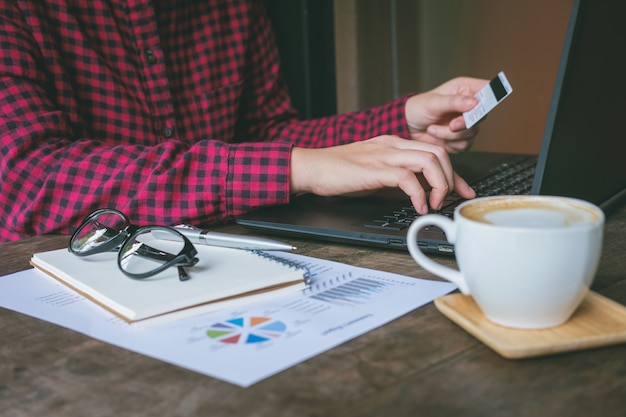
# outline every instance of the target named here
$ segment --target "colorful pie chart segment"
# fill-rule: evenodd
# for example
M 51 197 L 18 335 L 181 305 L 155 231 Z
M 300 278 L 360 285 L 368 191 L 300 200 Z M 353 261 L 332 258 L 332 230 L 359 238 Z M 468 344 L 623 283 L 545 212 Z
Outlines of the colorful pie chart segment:
M 209 338 L 228 344 L 250 344 L 266 342 L 282 336 L 286 330 L 286 326 L 282 321 L 274 320 L 268 317 L 251 316 L 249 317 L 240 317 L 213 324 L 206 333 Z

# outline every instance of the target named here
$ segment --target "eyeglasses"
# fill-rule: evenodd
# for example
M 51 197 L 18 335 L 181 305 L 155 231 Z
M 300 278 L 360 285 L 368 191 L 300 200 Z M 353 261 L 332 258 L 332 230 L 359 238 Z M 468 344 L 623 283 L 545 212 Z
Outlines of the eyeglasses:
M 191 242 L 174 228 L 165 226 L 146 226 L 140 227 L 132 225 L 123 213 L 115 209 L 108 208 L 95 211 L 86 217 L 71 238 L 68 250 L 78 256 L 87 256 L 98 253 L 114 250 L 118 251 L 117 263 L 121 271 L 127 276 L 134 279 L 143 279 L 151 277 L 171 267 L 177 266 L 180 281 L 188 280 L 189 276 L 184 268 L 192 266 L 198 262 L 197 251 Z

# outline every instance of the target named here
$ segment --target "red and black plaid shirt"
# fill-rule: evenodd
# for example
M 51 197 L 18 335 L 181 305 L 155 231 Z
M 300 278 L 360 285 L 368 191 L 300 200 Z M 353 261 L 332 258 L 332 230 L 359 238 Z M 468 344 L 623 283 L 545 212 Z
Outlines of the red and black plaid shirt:
M 51 232 L 68 233 L 88 212 L 101 207 L 116 207 L 138 224 L 213 223 L 227 221 L 257 206 L 289 202 L 290 147 L 325 147 L 390 133 L 407 137 L 404 113 L 404 99 L 366 111 L 315 120 L 299 121 L 280 76 L 278 57 L 267 17 L 259 1 L 213 0 L 1 0 L 0 11 L 0 242 Z

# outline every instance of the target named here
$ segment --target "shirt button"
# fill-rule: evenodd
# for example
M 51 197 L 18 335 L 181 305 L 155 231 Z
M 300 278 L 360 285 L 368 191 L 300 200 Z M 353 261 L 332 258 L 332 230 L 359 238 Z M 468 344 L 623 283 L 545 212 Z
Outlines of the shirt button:
M 173 130 L 171 128 L 167 127 L 163 127 L 161 130 L 161 132 L 162 136 L 166 138 L 170 138 L 173 134 Z
M 157 62 L 157 58 L 156 57 L 151 49 L 146 49 L 145 54 L 145 58 L 149 65 L 150 64 L 151 65 L 156 63 Z

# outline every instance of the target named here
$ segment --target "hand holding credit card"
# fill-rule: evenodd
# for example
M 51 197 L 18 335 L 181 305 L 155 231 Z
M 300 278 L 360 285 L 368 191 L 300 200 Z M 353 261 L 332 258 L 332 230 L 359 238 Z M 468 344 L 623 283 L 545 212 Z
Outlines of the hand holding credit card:
M 463 114 L 465 122 L 467 128 L 470 128 L 476 124 L 485 117 L 487 113 L 497 106 L 500 102 L 510 95 L 513 90 L 504 73 L 505 72 L 499 72 L 488 84 L 475 94 L 475 96 L 479 102 L 475 107 Z

